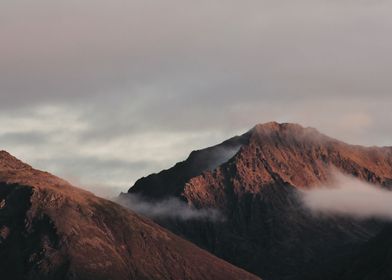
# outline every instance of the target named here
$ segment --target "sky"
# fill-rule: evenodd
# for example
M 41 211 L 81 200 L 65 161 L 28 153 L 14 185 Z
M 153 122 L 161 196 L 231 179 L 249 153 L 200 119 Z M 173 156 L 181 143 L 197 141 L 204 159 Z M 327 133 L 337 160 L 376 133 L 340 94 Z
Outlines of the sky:
M 0 147 L 37 168 L 47 170 L 103 196 L 114 196 L 121 191 L 126 191 L 138 178 L 171 166 L 177 161 L 185 159 L 192 150 L 204 148 L 246 131 L 256 124 L 270 121 L 293 122 L 314 127 L 326 134 L 353 144 L 388 146 L 392 144 L 391 115 L 392 99 L 392 36 L 392 1 L 386 0 L 197 0 L 169 0 L 163 1 L 141 0 L 33 0 L 1 0 L 0 6 Z

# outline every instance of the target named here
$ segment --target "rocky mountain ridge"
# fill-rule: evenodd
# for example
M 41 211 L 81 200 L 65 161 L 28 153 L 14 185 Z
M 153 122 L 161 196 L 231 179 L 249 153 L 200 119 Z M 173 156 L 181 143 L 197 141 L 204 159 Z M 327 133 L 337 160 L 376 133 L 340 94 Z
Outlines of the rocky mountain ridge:
M 149 220 L 138 215 L 112 202 L 95 196 L 71 185 L 65 181 L 48 173 L 36 170 L 1 150 L 0 155 L 0 271 L 1 279 L 9 280 L 42 279 L 88 280 L 93 279 L 117 280 L 126 279 L 148 280 L 155 279 L 260 279 L 243 270 L 239 269 L 178 237 Z
M 301 190 L 327 184 L 333 172 L 337 171 L 386 188 L 392 188 L 392 147 L 365 147 L 350 145 L 324 135 L 312 128 L 305 128 L 296 124 L 281 124 L 273 122 L 258 125 L 246 133 L 228 140 L 219 145 L 191 153 L 188 159 L 167 170 L 140 179 L 129 190 L 129 194 L 137 194 L 154 201 L 173 196 L 183 200 L 190 206 L 198 209 L 211 208 L 219 209 L 226 217 L 226 223 L 212 223 L 208 221 L 180 221 L 172 219 L 156 219 L 158 223 L 228 261 L 266 279 L 315 279 L 315 274 L 323 275 L 324 271 L 331 270 L 331 265 L 327 268 L 324 263 L 332 263 L 355 253 L 358 248 L 380 232 L 383 225 L 376 221 L 359 221 L 349 218 L 331 216 L 320 219 L 305 209 L 299 199 Z M 208 168 L 209 155 L 234 146 L 239 146 L 238 152 L 229 159 L 212 169 Z

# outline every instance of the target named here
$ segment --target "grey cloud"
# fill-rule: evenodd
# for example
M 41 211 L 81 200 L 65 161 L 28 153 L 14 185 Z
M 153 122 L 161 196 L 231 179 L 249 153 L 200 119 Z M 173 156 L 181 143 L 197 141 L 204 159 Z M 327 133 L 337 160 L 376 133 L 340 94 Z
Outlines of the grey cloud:
M 70 166 L 76 170 L 78 169 L 82 169 L 89 173 L 89 174 L 102 172 L 102 176 L 105 176 L 105 171 L 111 168 L 115 169 L 119 169 L 124 168 L 129 171 L 132 170 L 136 171 L 141 170 L 152 164 L 151 163 L 142 161 L 130 162 L 120 160 L 106 159 L 101 159 L 93 157 L 74 158 L 66 157 L 56 158 L 55 161 L 57 164 Z M 41 164 L 46 164 L 48 163 L 42 160 Z
M 61 157 L 56 157 L 34 161 L 34 166 L 45 169 L 57 175 L 65 178 L 75 185 L 80 186 L 89 190 L 100 196 L 108 198 L 116 197 L 120 192 L 125 191 L 130 187 L 132 183 L 131 179 L 135 177 L 140 177 L 144 175 L 146 171 L 154 167 L 154 162 L 134 161 L 135 162 L 110 159 L 102 159 L 94 157 L 78 156 L 72 156 L 68 157 L 65 156 Z
M 337 173 L 335 174 L 333 182 L 323 187 L 302 192 L 302 199 L 306 207 L 308 208 L 316 214 L 336 214 L 354 217 L 354 218 L 365 219 L 374 218 L 392 220 L 392 192 L 379 186 L 372 185 L 351 177 Z
M 390 69 L 388 52 L 391 42 L 385 37 L 392 25 L 385 10 L 389 8 L 389 2 L 379 2 L 373 5 L 355 2 L 313 1 L 299 1 L 295 4 L 285 1 L 276 4 L 271 1 L 225 1 L 189 3 L 178 1 L 151 4 L 144 1 L 125 1 L 117 0 L 105 3 L 100 1 L 69 1 L 60 5 L 41 0 L 33 5 L 27 1 L 5 2 L 2 6 L 2 32 L 4 40 L 2 47 L 4 54 L 1 70 L 1 83 L 5 101 L 26 102 L 26 91 L 32 96 L 29 101 L 45 98 L 55 101 L 59 99 L 76 99 L 116 92 L 137 97 L 139 88 L 156 88 L 160 91 L 168 90 L 177 97 L 198 87 L 198 93 L 206 97 L 212 93 L 229 99 L 241 91 L 242 99 L 274 96 L 304 98 L 314 93 L 336 95 L 341 94 L 366 95 L 370 92 L 384 96 L 389 92 L 388 73 Z
M 37 145 L 47 143 L 47 135 L 41 134 L 43 133 L 33 132 L 18 132 L 8 133 L 2 134 L 0 130 L 0 143 L 3 145 L 24 145 L 22 144 Z
M 178 199 L 173 197 L 158 201 L 153 202 L 146 200 L 139 196 L 134 194 L 124 194 L 115 201 L 130 209 L 138 213 L 146 216 L 152 218 L 170 218 L 184 220 L 207 220 L 216 222 L 220 222 L 224 221 L 224 217 L 220 211 L 216 209 L 208 208 L 210 209 L 197 209 L 190 206 L 186 203 Z
M 123 167 L 119 169 L 117 164 L 97 167 L 108 170 L 122 182 L 135 181 L 137 177 L 169 166 L 186 157 L 189 151 L 218 143 L 236 134 L 243 133 L 257 123 L 274 120 L 282 122 L 298 122 L 306 126 L 313 126 L 327 134 L 355 144 L 378 145 L 389 145 L 392 138 L 390 109 L 392 105 L 390 76 L 392 64 L 390 53 L 392 21 L 389 12 L 392 7 L 391 1 L 333 1 L 327 0 L 197 1 L 170 0 L 162 2 L 139 0 L 92 0 L 63 2 L 44 0 L 8 0 L 0 2 L 0 54 L 0 114 L 9 117 L 0 123 L 4 129 L 11 118 L 19 133 L 28 133 L 24 139 L 12 134 L 3 137 L 2 146 L 42 168 L 51 170 L 57 161 L 56 171 L 84 178 L 92 170 L 83 164 L 77 170 L 61 159 L 64 153 L 82 162 L 96 152 L 103 161 L 118 160 L 123 161 Z M 46 105 L 62 109 L 42 116 L 38 114 Z M 131 161 L 149 162 L 143 167 L 128 166 L 125 156 Z M 27 127 L 32 120 L 35 126 Z M 77 129 L 67 129 L 76 125 Z

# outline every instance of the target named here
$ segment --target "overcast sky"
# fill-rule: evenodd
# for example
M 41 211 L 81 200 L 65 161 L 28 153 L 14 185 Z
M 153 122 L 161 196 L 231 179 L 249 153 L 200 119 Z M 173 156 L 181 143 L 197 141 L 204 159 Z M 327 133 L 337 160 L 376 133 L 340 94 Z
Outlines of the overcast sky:
M 0 147 L 39 168 L 52 172 L 102 195 L 112 195 L 125 190 L 139 177 L 168 167 L 187 156 L 191 150 L 199 149 L 246 131 L 256 124 L 273 120 L 281 122 L 298 122 L 350 143 L 369 145 L 392 145 L 392 94 L 392 1 L 386 0 L 219 0 L 109 0 L 1 0 L 0 9 Z

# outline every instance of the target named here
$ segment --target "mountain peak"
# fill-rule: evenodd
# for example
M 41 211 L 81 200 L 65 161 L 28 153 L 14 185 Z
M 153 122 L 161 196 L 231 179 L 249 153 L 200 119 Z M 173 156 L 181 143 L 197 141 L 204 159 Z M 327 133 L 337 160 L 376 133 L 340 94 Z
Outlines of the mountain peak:
M 271 121 L 269 122 L 263 123 L 259 123 L 255 125 L 253 129 L 257 129 L 261 128 L 268 129 L 279 129 L 283 126 L 287 124 L 288 125 L 296 125 L 298 124 L 290 123 L 280 123 L 275 121 Z
M 72 186 L 51 174 L 34 169 L 18 160 L 3 150 L 0 154 L 0 242 L 1 246 L 0 259 L 0 275 L 5 279 L 125 279 L 244 279 L 255 280 L 259 278 L 231 265 L 167 231 L 147 219 L 143 218 L 113 202 L 97 197 L 90 193 Z
M 274 121 L 270 121 L 272 122 L 260 123 L 255 125 L 252 130 L 257 131 L 263 130 L 276 131 L 295 130 L 301 130 L 308 129 L 297 123 L 281 123 Z
M 6 151 L 5 150 L 1 150 L 0 153 L 0 165 L 1 169 L 16 169 L 31 168 L 28 164 L 24 163 Z
M 12 159 L 17 159 L 11 155 L 11 154 L 4 150 L 0 150 L 0 161 L 7 159 L 14 158 Z
M 350 145 L 322 134 L 315 129 L 291 123 L 268 122 L 254 126 L 251 130 L 235 139 L 234 143 L 238 143 L 240 148 L 231 153 L 212 168 L 199 162 L 208 162 L 221 151 L 231 150 L 227 142 L 199 151 L 193 156 L 171 168 L 138 180 L 128 192 L 153 200 L 165 199 L 169 196 L 174 196 L 185 201 L 190 205 L 198 209 L 218 209 L 226 216 L 226 221 L 222 224 L 211 226 L 189 221 L 183 222 L 161 221 L 162 225 L 185 237 L 221 257 L 264 278 L 287 279 L 315 279 L 312 274 L 312 269 L 317 266 L 324 268 L 323 261 L 336 253 L 342 253 L 341 249 L 349 243 L 360 242 L 364 236 L 375 234 L 369 227 L 358 222 L 335 222 L 335 216 L 331 224 L 322 222 L 316 217 L 308 213 L 299 200 L 302 190 L 322 186 L 329 182 L 334 171 L 354 176 L 362 180 L 392 189 L 392 150 L 374 147 L 370 148 Z M 311 277 L 303 277 L 305 273 L 309 273 Z M 197 156 L 203 161 L 193 160 Z
M 312 127 L 305 127 L 299 124 L 295 123 L 286 123 L 270 122 L 265 123 L 261 123 L 254 126 L 250 131 L 254 134 L 262 136 L 274 134 L 284 134 L 294 136 L 314 136 L 312 137 L 318 136 L 322 136 L 327 138 L 328 137 L 322 134 L 316 129 Z
M 278 145 L 283 143 L 287 146 L 296 146 L 296 147 L 309 144 L 316 145 L 324 144 L 328 142 L 331 144 L 344 143 L 335 139 L 323 134 L 316 129 L 311 127 L 304 127 L 298 124 L 294 123 L 287 123 L 267 122 L 269 123 L 259 124 L 253 127 L 249 132 L 249 143 L 254 143 L 257 145 L 274 144 Z

